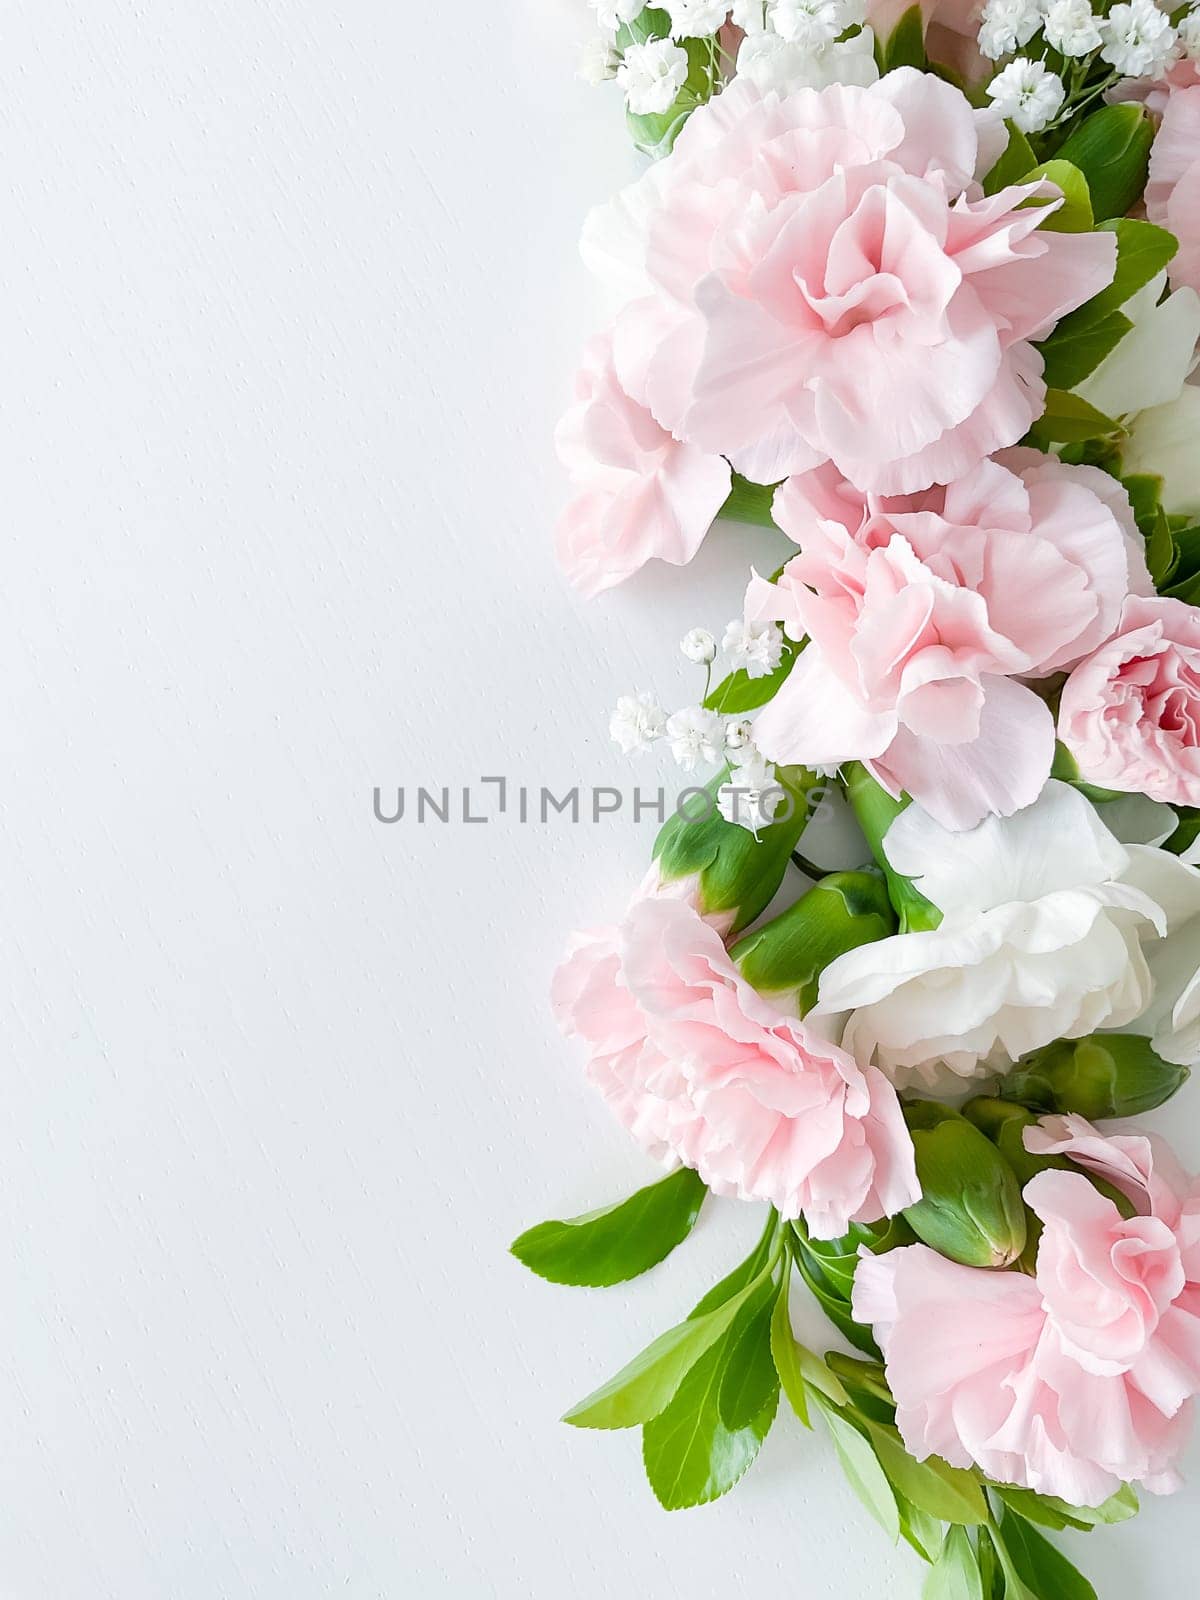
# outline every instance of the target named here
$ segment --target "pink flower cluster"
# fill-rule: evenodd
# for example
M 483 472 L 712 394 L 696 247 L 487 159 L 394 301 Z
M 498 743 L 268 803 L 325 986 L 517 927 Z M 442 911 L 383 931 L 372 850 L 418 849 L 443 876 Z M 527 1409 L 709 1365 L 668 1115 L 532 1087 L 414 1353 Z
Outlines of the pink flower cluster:
M 1144 1136 L 1102 1137 L 1081 1117 L 1049 1118 L 1025 1135 L 1035 1154 L 1067 1156 L 1081 1171 L 1045 1170 L 1025 1186 L 1025 1200 L 1043 1224 L 1035 1276 L 962 1267 L 920 1244 L 859 1261 L 854 1299 L 854 1316 L 873 1327 L 883 1350 L 900 1430 L 908 1449 L 921 1460 L 934 1453 L 957 1466 L 979 1465 L 989 1476 L 1084 1506 L 1097 1506 L 1127 1481 L 1161 1494 L 1179 1486 L 1175 1466 L 1189 1432 L 1194 1398 L 1200 1391 L 1200 1184 L 1184 1175 L 1162 1142 Z M 1133 1204 L 1131 1217 L 1092 1185 L 1088 1171 L 1110 1182 Z
M 555 981 L 552 999 L 560 1025 L 589 1046 L 588 1074 L 625 1127 L 654 1158 L 692 1166 L 715 1193 L 771 1202 L 786 1218 L 804 1214 L 815 1236 L 839 1237 L 853 1221 L 872 1222 L 911 1205 L 919 1196 L 913 1151 L 895 1092 L 877 1068 L 859 1068 L 850 1055 L 775 1008 L 744 981 L 728 956 L 720 933 L 686 899 L 653 894 L 635 901 L 621 926 L 577 935 Z

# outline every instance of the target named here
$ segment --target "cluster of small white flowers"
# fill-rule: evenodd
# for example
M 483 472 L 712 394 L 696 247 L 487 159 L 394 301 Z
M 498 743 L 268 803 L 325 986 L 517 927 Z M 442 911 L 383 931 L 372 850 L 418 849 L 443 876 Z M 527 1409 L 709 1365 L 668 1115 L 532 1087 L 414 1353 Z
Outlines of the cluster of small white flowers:
M 592 9 L 596 11 L 598 24 L 602 29 L 614 34 L 622 24 L 635 20 L 645 8 L 645 0 L 589 0 Z
M 1113 6 L 1100 28 L 1103 43 L 1100 57 L 1123 75 L 1134 78 L 1154 78 L 1162 75 L 1175 57 L 1178 36 L 1169 19 L 1152 0 L 1132 0 Z
M 1018 57 L 1004 68 L 992 81 L 987 91 L 997 110 L 1024 133 L 1033 133 L 1045 128 L 1057 115 L 1065 102 L 1065 88 L 1060 78 L 1048 69 L 1042 61 Z
M 744 717 L 728 718 L 702 704 L 690 705 L 668 714 L 651 693 L 643 692 L 620 697 L 609 722 L 610 736 L 625 754 L 642 753 L 664 739 L 677 765 L 686 772 L 727 761 L 735 771 L 718 792 L 717 803 L 723 817 L 756 833 L 771 821 L 783 797 L 772 766 L 755 747 L 752 722 Z M 727 624 L 721 645 L 731 666 L 755 679 L 778 668 L 784 648 L 783 634 L 775 623 L 748 622 L 739 617 Z M 714 635 L 704 628 L 692 628 L 681 639 L 679 649 L 687 660 L 710 670 L 719 650 Z
M 769 8 L 769 22 L 775 33 L 787 42 L 811 49 L 819 48 L 834 41 L 850 27 L 862 24 L 865 20 L 865 4 L 860 0 L 776 0 Z
M 997 60 L 1029 43 L 1043 23 L 1043 8 L 1040 0 L 988 0 L 983 10 L 979 34 L 979 50 L 988 59 Z
M 676 39 L 711 37 L 725 24 L 728 13 L 727 0 L 666 0 L 666 7 L 671 23 L 671 36 Z
M 1099 20 L 1092 9 L 1091 0 L 1051 0 L 1046 9 L 1043 26 L 1046 40 L 1050 46 L 1069 58 L 1082 58 L 1099 49 L 1102 43 Z
M 1184 53 L 1191 60 L 1200 60 L 1200 4 L 1186 14 L 1178 26 L 1178 39 Z
M 637 115 L 655 115 L 667 111 L 675 101 L 687 78 L 690 65 L 686 51 L 669 39 L 652 39 L 642 44 L 628 46 L 615 76 L 625 92 L 628 109 Z

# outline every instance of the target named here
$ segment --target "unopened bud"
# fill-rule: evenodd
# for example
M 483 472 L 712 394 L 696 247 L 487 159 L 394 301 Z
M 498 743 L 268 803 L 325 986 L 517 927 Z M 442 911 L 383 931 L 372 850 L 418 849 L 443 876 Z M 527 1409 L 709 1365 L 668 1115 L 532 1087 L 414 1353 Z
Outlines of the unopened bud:
M 786 911 L 735 945 L 730 954 L 746 979 L 758 992 L 772 996 L 781 1008 L 802 1016 L 816 1003 L 820 974 L 832 961 L 849 950 L 894 934 L 897 926 L 883 878 L 871 872 L 839 872 L 822 879 Z
M 1091 1121 L 1140 1115 L 1159 1106 L 1172 1097 L 1189 1077 L 1189 1068 L 1164 1061 L 1144 1037 L 1119 1034 L 1095 1034 L 1084 1039 L 1058 1041 L 1021 1058 L 998 1090 L 1002 1098 L 1033 1107 L 1042 1112 L 1078 1113 Z
M 884 849 L 884 841 L 889 828 L 909 802 L 892 797 L 859 762 L 846 764 L 843 773 L 848 798 L 877 863 L 884 871 L 891 900 L 900 918 L 900 932 L 925 931 L 939 927 L 943 912 L 918 890 L 911 879 L 893 871 Z
M 980 1129 L 962 1115 L 934 1102 L 915 1102 L 905 1107 L 905 1116 L 913 1141 L 922 1199 L 902 1214 L 920 1240 L 954 1261 L 975 1267 L 996 1268 L 1007 1266 L 1021 1256 L 1026 1244 L 1026 1217 L 1017 1176 L 1002 1154 Z

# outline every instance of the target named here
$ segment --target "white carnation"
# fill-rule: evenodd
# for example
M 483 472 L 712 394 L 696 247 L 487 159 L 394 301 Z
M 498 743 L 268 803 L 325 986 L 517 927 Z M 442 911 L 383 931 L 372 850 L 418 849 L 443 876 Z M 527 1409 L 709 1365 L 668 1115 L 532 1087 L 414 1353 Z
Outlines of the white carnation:
M 1131 0 L 1114 6 L 1100 28 L 1103 41 L 1102 58 L 1123 75 L 1134 78 L 1162 76 L 1175 54 L 1177 35 L 1168 18 L 1151 0 Z
M 1046 67 L 1044 62 L 1018 58 L 1005 67 L 992 81 L 987 92 L 1000 116 L 1012 121 L 1022 132 L 1029 133 L 1041 131 L 1057 116 L 1065 101 L 1065 88 L 1060 78 Z
M 894 870 L 917 880 L 919 889 L 944 913 L 939 928 L 892 937 L 839 956 L 822 974 L 815 1017 L 849 1013 L 842 1042 L 861 1064 L 879 1064 L 900 1088 L 915 1083 L 944 1092 L 959 1080 L 1006 1072 L 1019 1056 L 1060 1038 L 1079 1038 L 1103 1028 L 1125 1028 L 1139 1019 L 1160 1038 L 1186 1032 L 1194 1022 L 1196 943 L 1193 937 L 1200 912 L 1200 873 L 1157 847 L 1119 844 L 1086 799 L 1066 784 L 1051 780 L 1037 802 L 1007 819 L 991 817 L 972 830 L 951 833 L 914 803 L 899 815 L 883 844 Z
M 685 50 L 668 39 L 655 39 L 641 45 L 631 45 L 625 50 L 622 64 L 617 73 L 617 78 L 625 92 L 629 111 L 639 115 L 661 114 L 671 107 L 683 86 L 689 72 L 689 59 Z

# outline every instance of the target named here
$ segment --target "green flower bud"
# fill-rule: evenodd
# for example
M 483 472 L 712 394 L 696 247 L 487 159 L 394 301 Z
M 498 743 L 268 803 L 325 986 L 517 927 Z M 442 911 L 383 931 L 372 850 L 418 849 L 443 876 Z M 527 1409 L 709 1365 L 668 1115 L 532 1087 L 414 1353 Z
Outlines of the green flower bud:
M 732 913 L 732 932 L 737 932 L 759 916 L 780 887 L 793 850 L 811 815 L 810 792 L 823 782 L 817 775 L 801 767 L 777 767 L 776 778 L 785 795 L 777 820 L 762 830 L 757 838 L 743 826 L 726 821 L 716 808 L 716 791 L 730 779 L 726 768 L 704 786 L 710 802 L 705 807 L 697 793 L 684 802 L 685 815 L 673 814 L 660 831 L 653 854 L 663 881 L 669 884 L 694 875 L 698 880 L 697 900 L 702 915 Z
M 846 951 L 895 933 L 896 921 L 883 879 L 872 872 L 840 872 L 825 877 L 786 911 L 735 945 L 730 954 L 746 979 L 758 992 L 772 996 L 780 1007 L 803 1016 L 816 1003 L 820 974 L 828 964 Z
M 1032 1106 L 1043 1112 L 1075 1112 L 1091 1120 L 1138 1116 L 1163 1104 L 1174 1095 L 1190 1075 L 1187 1067 L 1167 1062 L 1154 1051 L 1149 1040 L 1136 1035 L 1096 1034 L 1083 1039 L 1058 1041 L 1022 1057 L 1000 1087 L 1001 1098 Z
M 917 1174 L 924 1195 L 921 1200 L 902 1214 L 919 1239 L 954 1261 L 989 1269 L 1007 1266 L 1021 1257 L 1027 1238 L 1026 1216 L 1016 1175 L 994 1144 L 971 1122 L 957 1112 L 934 1102 L 915 1102 L 905 1107 L 905 1117 L 913 1140 Z
M 902 932 L 930 930 L 939 926 L 942 920 L 942 912 L 917 889 L 912 880 L 893 871 L 884 851 L 883 841 L 892 823 L 910 802 L 907 798 L 898 800 L 889 795 L 870 775 L 860 763 L 854 762 L 842 768 L 847 795 L 876 861 L 884 871 L 892 903 L 898 913 Z

